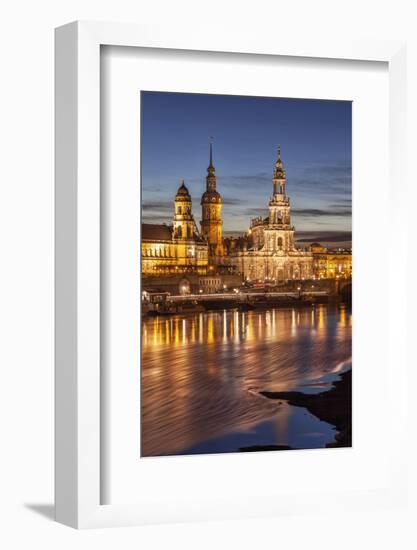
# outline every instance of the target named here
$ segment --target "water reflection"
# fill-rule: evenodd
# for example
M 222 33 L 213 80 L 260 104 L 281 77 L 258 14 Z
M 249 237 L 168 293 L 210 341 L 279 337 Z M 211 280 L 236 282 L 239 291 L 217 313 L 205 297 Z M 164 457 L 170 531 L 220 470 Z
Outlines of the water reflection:
M 280 411 L 276 403 L 258 396 L 258 389 L 289 390 L 299 387 L 305 381 L 317 378 L 340 367 L 351 356 L 351 312 L 343 305 L 318 305 L 294 309 L 276 309 L 248 312 L 222 311 L 143 319 L 142 325 L 142 456 L 174 454 L 203 445 L 203 452 L 210 452 L 210 442 L 229 433 L 246 431 L 268 419 L 273 419 L 276 433 L 281 440 L 288 436 L 290 411 L 282 406 Z

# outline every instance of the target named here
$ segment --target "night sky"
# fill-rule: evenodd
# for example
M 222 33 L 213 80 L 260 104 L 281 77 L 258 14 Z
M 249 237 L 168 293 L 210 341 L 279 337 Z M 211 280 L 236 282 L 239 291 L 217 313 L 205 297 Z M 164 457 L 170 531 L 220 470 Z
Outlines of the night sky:
M 183 178 L 192 196 L 194 217 L 198 225 L 201 218 L 200 198 L 205 189 L 205 179 L 209 158 L 209 138 L 213 135 L 213 156 L 217 179 L 217 189 L 223 196 L 224 236 L 241 234 L 249 227 L 250 217 L 267 216 L 267 206 L 272 190 L 272 175 L 277 153 L 277 145 L 281 144 L 281 155 L 287 175 L 286 194 L 290 197 L 292 218 L 299 247 L 315 240 L 332 247 L 351 246 L 351 102 L 329 101 L 149 92 L 142 92 L 142 125 L 141 129 L 142 149 L 142 202 L 143 222 L 171 224 L 174 195 Z

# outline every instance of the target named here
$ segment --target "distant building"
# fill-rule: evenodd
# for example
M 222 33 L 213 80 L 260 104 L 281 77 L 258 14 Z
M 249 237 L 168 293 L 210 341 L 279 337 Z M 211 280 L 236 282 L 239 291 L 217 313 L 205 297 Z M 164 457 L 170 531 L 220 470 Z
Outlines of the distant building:
M 236 265 L 238 271 L 249 281 L 268 281 L 282 282 L 294 279 L 305 279 L 313 277 L 312 255 L 310 251 L 298 249 L 294 244 L 294 227 L 291 223 L 290 210 L 290 201 L 286 194 L 286 175 L 278 147 L 278 155 L 273 174 L 273 192 L 268 205 L 269 216 L 265 218 L 257 218 L 252 220 L 245 239 L 241 239 L 234 243 L 229 241 L 228 246 L 230 260 Z
M 192 214 L 192 202 L 188 190 L 183 181 L 177 192 L 174 203 L 174 214 L 172 226 L 164 224 L 142 224 L 142 274 L 159 276 L 164 275 L 184 273 L 206 274 L 208 266 L 208 244 L 199 233 Z
M 343 249 L 329 249 L 323 246 L 319 243 L 311 243 L 310 248 L 313 255 L 313 271 L 315 278 L 319 279 L 336 278 L 352 278 L 352 255 L 351 250 Z
M 205 293 L 215 293 L 220 291 L 224 289 L 225 284 L 225 280 L 223 276 L 210 275 L 212 276 L 200 277 L 199 280 L 200 290 Z M 236 284 L 241 284 L 238 276 Z
M 297 248 L 294 243 L 294 227 L 291 222 L 290 200 L 286 193 L 286 176 L 279 147 L 272 178 L 273 188 L 268 205 L 268 216 L 252 219 L 248 231 L 239 237 L 223 238 L 222 195 L 218 192 L 213 157 L 212 144 L 210 144 L 209 165 L 207 169 L 206 186 L 200 202 L 202 211 L 201 232 L 197 227 L 192 212 L 192 201 L 184 180 L 178 189 L 174 200 L 172 224 L 142 224 L 142 274 L 150 291 L 154 292 L 163 291 L 183 294 L 196 293 L 212 293 L 239 286 L 243 281 L 279 283 L 293 280 L 335 278 L 350 278 L 352 273 L 352 256 L 349 250 L 330 250 L 314 242 L 309 249 Z

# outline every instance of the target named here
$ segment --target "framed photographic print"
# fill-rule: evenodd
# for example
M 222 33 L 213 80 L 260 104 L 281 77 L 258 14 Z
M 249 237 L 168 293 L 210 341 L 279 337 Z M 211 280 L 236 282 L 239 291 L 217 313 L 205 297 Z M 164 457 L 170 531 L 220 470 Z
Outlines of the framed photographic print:
M 403 44 L 384 42 L 299 43 L 230 33 L 213 38 L 209 31 L 179 37 L 175 32 L 106 23 L 73 23 L 56 30 L 56 519 L 76 528 L 169 521 L 262 516 L 338 507 L 342 510 L 401 504 L 405 497 L 404 406 L 385 407 L 393 379 L 400 397 L 405 391 L 405 337 L 401 280 L 405 280 L 404 248 L 398 247 L 395 231 L 387 231 L 383 240 L 374 236 L 377 224 L 392 228 L 401 218 L 405 109 L 403 100 L 405 72 Z M 394 437 L 396 446 L 385 444 Z
M 141 272 L 142 283 L 141 410 L 142 456 L 149 456 L 341 447 L 352 446 L 351 414 L 351 296 L 352 274 L 351 232 L 351 101 L 310 100 L 142 91 L 141 95 L 141 173 L 142 177 Z M 275 147 L 277 131 L 288 137 L 289 142 Z M 206 143 L 207 128 L 218 137 Z M 185 179 L 174 178 L 173 171 L 181 172 Z

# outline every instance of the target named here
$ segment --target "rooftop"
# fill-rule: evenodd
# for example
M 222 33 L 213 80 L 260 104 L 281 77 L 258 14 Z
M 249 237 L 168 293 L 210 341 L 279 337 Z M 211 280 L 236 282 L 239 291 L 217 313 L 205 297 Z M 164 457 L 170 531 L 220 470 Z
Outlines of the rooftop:
M 142 223 L 142 240 L 153 240 L 151 241 L 160 240 L 172 240 L 172 227 L 168 226 L 165 224 L 152 224 Z

